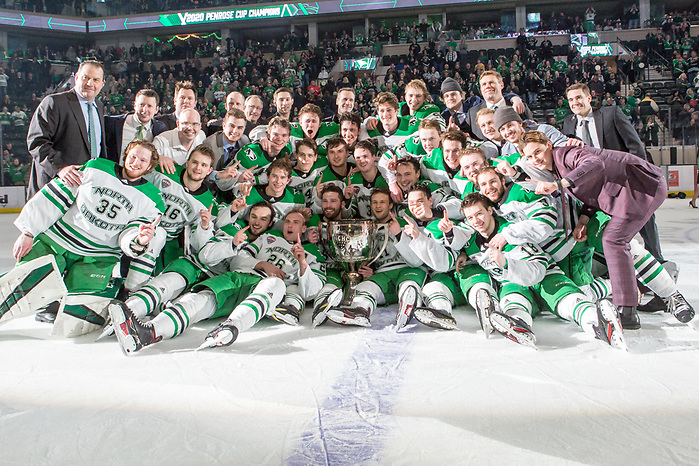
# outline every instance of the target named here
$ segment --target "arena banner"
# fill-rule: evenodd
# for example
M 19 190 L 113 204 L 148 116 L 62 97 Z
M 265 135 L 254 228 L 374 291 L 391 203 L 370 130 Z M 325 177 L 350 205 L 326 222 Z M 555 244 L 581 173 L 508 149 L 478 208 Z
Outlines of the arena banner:
M 286 3 L 278 5 L 264 5 L 251 7 L 249 6 L 224 10 L 202 11 L 180 12 L 172 14 L 160 14 L 159 19 L 162 26 L 182 26 L 206 24 L 211 23 L 259 19 L 280 18 L 298 16 L 314 15 L 318 13 L 318 3 Z
M 19 212 L 25 204 L 26 194 L 26 188 L 23 186 L 0 186 L 0 213 Z

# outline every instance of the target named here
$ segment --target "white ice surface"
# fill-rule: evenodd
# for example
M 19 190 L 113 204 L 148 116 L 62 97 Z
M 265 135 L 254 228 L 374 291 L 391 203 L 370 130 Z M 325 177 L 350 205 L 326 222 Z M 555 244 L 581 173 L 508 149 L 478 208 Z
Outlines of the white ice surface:
M 126 358 L 114 340 L 94 343 L 95 334 L 72 340 L 49 338 L 50 327 L 26 316 L 0 327 L 0 464 L 157 464 L 180 465 L 219 464 L 442 464 L 699 464 L 699 335 L 694 324 L 681 324 L 668 314 L 642 314 L 643 329 L 626 333 L 630 351 L 626 354 L 587 339 L 577 327 L 549 316 L 534 320 L 539 350 L 533 351 L 497 337 L 485 340 L 472 311 L 456 309 L 459 331 L 445 332 L 412 325 L 406 333 L 396 334 L 391 326 L 396 306 L 377 311 L 370 329 L 344 328 L 330 324 L 311 330 L 308 309 L 296 329 L 266 320 L 242 335 L 230 348 L 193 352 L 215 322 L 200 322 L 183 335 Z M 657 216 L 665 257 L 681 264 L 680 289 L 692 304 L 699 305 L 699 211 L 688 208 L 686 200 L 668 199 Z M 0 247 L 0 271 L 12 267 L 11 246 L 17 234 L 11 223 L 15 215 L 1 215 L 0 232 L 6 239 Z

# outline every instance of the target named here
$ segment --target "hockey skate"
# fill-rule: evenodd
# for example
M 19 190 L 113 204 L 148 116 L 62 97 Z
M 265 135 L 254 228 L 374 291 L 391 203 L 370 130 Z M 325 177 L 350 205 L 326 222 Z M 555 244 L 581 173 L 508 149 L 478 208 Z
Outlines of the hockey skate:
M 290 305 L 280 304 L 274 309 L 270 309 L 266 316 L 278 322 L 285 323 L 289 325 L 296 326 L 299 324 L 300 314 L 299 310 Z
M 122 350 L 126 355 L 130 355 L 144 348 L 162 340 L 162 337 L 157 337 L 152 323 L 142 323 L 123 302 L 114 300 L 108 305 L 108 310 L 112 321 L 118 341 Z
M 480 288 L 476 293 L 476 298 L 475 309 L 482 329 L 486 338 L 490 338 L 490 336 L 493 332 L 493 328 L 490 321 L 490 315 L 497 310 L 495 302 L 490 293 L 485 289 Z
M 370 318 L 369 311 L 362 307 L 357 306 L 352 308 L 342 307 L 328 307 L 326 314 L 328 319 L 338 324 L 345 325 L 351 325 L 365 327 L 370 327 Z
M 421 323 L 427 326 L 447 330 L 453 330 L 458 328 L 455 319 L 448 313 L 442 310 L 425 307 L 418 307 L 414 313 L 414 317 Z
M 330 293 L 322 300 L 318 306 L 314 308 L 312 318 L 312 323 L 313 327 L 323 324 L 327 319 L 327 310 L 332 307 L 336 306 L 342 301 L 343 293 L 341 289 L 337 289 Z
M 207 335 L 204 342 L 196 349 L 199 350 L 207 348 L 229 346 L 236 340 L 239 333 L 238 329 L 229 319 L 220 324 L 210 332 Z
M 55 301 L 47 305 L 46 308 L 40 311 L 35 314 L 35 319 L 37 322 L 51 324 L 55 322 L 59 309 L 60 305 L 60 301 Z
M 686 300 L 680 292 L 677 291 L 664 300 L 666 304 L 667 308 L 666 312 L 670 312 L 679 322 L 686 323 L 690 322 L 694 318 L 695 312 L 693 308 Z
M 510 316 L 498 311 L 494 311 L 490 316 L 490 321 L 494 329 L 507 338 L 517 343 L 531 348 L 536 349 L 536 339 L 534 333 L 527 323 L 520 318 L 515 316 Z
M 597 305 L 598 325 L 593 326 L 596 336 L 596 338 L 606 343 L 614 348 L 629 351 L 624 337 L 623 332 L 617 311 L 614 305 L 607 299 L 603 299 Z
M 626 330 L 636 330 L 641 328 L 641 324 L 640 319 L 637 312 L 636 307 L 630 306 L 619 306 L 618 309 L 619 319 L 623 329 Z
M 414 311 L 417 305 L 419 297 L 419 292 L 415 286 L 410 285 L 406 287 L 400 299 L 400 303 L 399 310 L 396 316 L 396 331 L 398 331 L 407 325 L 412 320 Z

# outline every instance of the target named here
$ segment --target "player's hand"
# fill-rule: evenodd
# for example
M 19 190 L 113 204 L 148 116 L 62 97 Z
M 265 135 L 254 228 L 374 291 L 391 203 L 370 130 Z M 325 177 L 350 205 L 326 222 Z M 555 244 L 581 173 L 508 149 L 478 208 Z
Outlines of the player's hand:
M 501 250 L 508 243 L 505 237 L 502 233 L 497 233 L 496 235 L 492 237 L 488 244 L 489 248 Z
M 391 151 L 389 151 L 389 159 L 387 163 L 386 164 L 386 168 L 388 171 L 395 172 L 397 168 L 397 156 Z
M 216 175 L 218 179 L 227 179 L 236 178 L 239 176 L 239 172 L 238 167 L 241 161 L 237 160 L 235 163 L 220 171 Z
M 563 145 L 564 146 L 571 146 L 582 147 L 584 146 L 584 142 L 579 139 L 570 137 Z
M 423 205 L 419 205 L 414 208 L 414 211 L 411 211 L 411 212 L 415 218 L 433 218 L 433 215 L 431 209 L 428 211 Z
M 513 108 L 518 114 L 522 114 L 526 111 L 526 107 L 523 101 L 519 96 L 516 96 L 511 99 L 511 103 Z
M 460 127 L 456 124 L 454 120 L 454 116 L 452 114 L 449 119 L 448 125 L 446 129 L 446 131 L 459 131 L 460 129 Z
M 254 182 L 254 170 L 258 168 L 258 164 L 254 166 L 249 168 L 243 171 L 238 179 L 238 183 L 250 183 Z
M 249 196 L 251 192 L 253 187 L 253 183 L 251 182 L 245 182 L 247 183 L 238 184 L 237 187 L 238 192 L 240 196 L 245 197 Z
M 417 225 L 410 216 L 404 214 L 404 218 L 407 223 L 403 230 L 406 235 L 410 236 L 414 240 L 418 238 L 421 234 L 419 229 Z
M 231 213 L 235 214 L 236 213 L 241 211 L 245 209 L 247 205 L 246 198 L 244 197 L 240 197 L 235 199 L 231 202 L 230 207 Z
M 468 261 L 468 255 L 464 252 L 466 251 L 461 251 L 458 257 L 457 258 L 455 265 L 455 269 L 457 274 L 465 267 Z
M 173 159 L 165 156 L 160 156 L 159 159 L 159 163 L 162 171 L 167 174 L 174 174 L 176 170 L 175 167 L 175 163 Z
M 83 173 L 79 171 L 80 165 L 69 165 L 64 167 L 59 171 L 57 176 L 65 183 L 69 186 L 74 187 L 80 186 L 83 174 Z
M 504 160 L 501 160 L 496 167 L 496 171 L 497 171 L 502 174 L 509 177 L 513 177 L 515 176 L 517 172 L 516 171 L 508 161 Z
M 585 215 L 581 215 L 578 220 L 573 232 L 573 237 L 576 241 L 581 242 L 586 241 L 587 237 L 587 224 L 590 218 Z
M 403 193 L 401 189 L 396 182 L 393 182 L 389 187 L 390 192 L 391 194 L 391 198 L 394 203 L 398 203 L 403 202 L 404 198 Z
M 207 230 L 209 229 L 210 224 L 212 216 L 212 211 L 214 204 L 212 203 L 208 209 L 201 209 L 200 211 L 201 225 L 202 229 Z
M 358 268 L 357 272 L 361 275 L 363 280 L 370 278 L 374 273 L 373 269 L 370 267 L 365 264 L 367 263 L 362 263 L 362 265 Z
M 322 171 L 318 177 L 315 187 L 316 195 L 319 198 L 321 198 L 323 190 L 325 183 L 322 182 L 323 175 Z
M 137 241 L 140 245 L 144 246 L 150 243 L 153 238 L 155 234 L 156 229 L 162 217 L 162 214 L 158 214 L 156 218 L 152 223 L 144 224 L 140 225 L 138 234 Z
M 554 182 L 536 181 L 536 188 L 535 193 L 542 195 L 546 194 L 550 194 L 558 190 L 558 185 Z M 527 180 L 530 181 L 532 180 Z
M 351 179 L 349 175 L 346 180 L 347 184 L 344 190 L 343 194 L 345 199 L 348 200 L 352 198 L 359 190 L 359 187 L 351 184 Z
M 236 247 L 239 246 L 248 239 L 248 234 L 247 236 L 246 231 L 250 228 L 249 225 L 248 225 L 237 232 L 233 238 L 232 242 Z
M 272 277 L 277 277 L 283 280 L 286 276 L 285 272 L 278 267 L 274 265 L 267 262 L 259 262 L 254 268 L 258 270 L 262 270 L 267 276 Z
M 378 125 L 378 119 L 374 117 L 370 117 L 365 120 L 365 125 L 366 129 L 370 131 L 376 129 Z
M 447 233 L 453 229 L 454 225 L 454 224 L 448 217 L 446 210 L 444 212 L 443 218 L 439 220 L 438 227 L 443 233 Z
M 272 145 L 271 141 L 267 138 L 263 138 L 258 141 L 259 144 L 263 151 L 267 153 L 269 152 L 272 146 Z
M 488 252 L 490 260 L 497 264 L 497 265 L 501 267 L 505 267 L 506 263 L 506 260 L 501 250 L 497 249 L 491 247 Z
M 400 225 L 393 213 L 390 213 L 390 220 L 388 223 L 388 228 L 391 233 L 395 236 L 398 236 L 401 232 L 402 230 Z
M 20 260 L 29 253 L 33 246 L 34 238 L 26 235 L 25 234 L 21 234 L 14 243 L 13 248 L 13 257 L 18 261 Z
M 300 233 L 297 238 L 297 242 L 292 246 L 291 251 L 296 259 L 301 263 L 306 263 L 306 253 L 301 242 Z
M 318 243 L 320 239 L 320 228 L 318 227 L 312 227 L 314 228 L 309 228 L 307 231 L 307 238 L 310 243 L 314 244 L 318 244 Z

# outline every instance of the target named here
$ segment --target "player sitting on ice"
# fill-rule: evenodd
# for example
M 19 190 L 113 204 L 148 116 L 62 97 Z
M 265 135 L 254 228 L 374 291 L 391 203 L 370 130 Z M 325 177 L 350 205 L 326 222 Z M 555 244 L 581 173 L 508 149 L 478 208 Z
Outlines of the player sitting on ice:
M 54 326 L 54 334 L 69 336 L 81 335 L 104 325 L 106 305 L 116 292 L 116 287 L 110 286 L 112 271 L 123 253 L 133 258 L 143 256 L 157 242 L 156 248 L 161 248 L 166 236 L 154 240 L 155 228 L 164 209 L 160 191 L 142 177 L 158 164 L 158 154 L 153 144 L 139 139 L 128 145 L 123 167 L 105 159 L 90 160 L 76 171 L 75 177 L 66 181 L 56 177 L 26 203 L 15 223 L 21 234 L 14 244 L 13 255 L 20 265 L 0 278 L 0 289 L 6 305 L 0 311 L 0 323 L 33 311 L 60 299 L 60 308 Z
M 399 309 L 396 319 L 397 329 L 404 327 L 411 319 L 414 311 L 421 301 L 420 290 L 426 278 L 426 272 L 421 266 L 422 262 L 410 249 L 410 237 L 402 233 L 402 227 L 407 223 L 403 220 L 395 218 L 392 212 L 393 204 L 390 198 L 390 191 L 385 188 L 373 188 L 371 196 L 371 210 L 375 223 L 387 225 L 388 231 L 382 232 L 389 235 L 386 249 L 378 259 L 370 266 L 363 264 L 357 270 L 364 280 L 356 286 L 356 294 L 349 308 L 333 306 L 327 310 L 327 318 L 339 324 L 365 326 L 370 326 L 370 317 L 377 305 L 381 306 L 398 302 Z M 336 303 L 342 296 L 342 290 L 338 288 L 328 300 Z M 379 244 L 383 244 L 384 238 L 380 235 L 376 240 Z
M 166 306 L 165 310 L 148 323 L 141 322 L 127 307 L 110 307 L 110 313 L 120 345 L 125 354 L 131 354 L 166 338 L 172 338 L 180 334 L 193 324 L 202 320 L 228 315 L 227 319 L 208 334 L 202 347 L 225 346 L 232 344 L 240 332 L 247 330 L 268 313 L 278 320 L 296 325 L 302 306 L 322 288 L 324 277 L 315 246 L 308 244 L 304 246 L 298 241 L 306 228 L 304 215 L 295 209 L 286 215 L 282 234 L 272 229 L 253 242 L 239 247 L 233 242 L 212 242 L 204 247 L 200 254 L 203 262 L 212 266 L 222 261 L 226 262 L 230 271 L 203 281 L 192 288 L 192 292 L 186 294 Z
M 229 249 L 235 250 L 244 244 L 255 241 L 261 235 L 268 230 L 273 222 L 274 212 L 271 205 L 266 200 L 251 206 L 247 226 L 242 221 L 225 225 L 217 230 L 216 236 L 211 239 L 206 250 L 202 251 L 203 257 L 200 261 L 197 256 L 181 257 L 168 265 L 163 272 L 149 281 L 127 299 L 124 303 L 114 300 L 110 303 L 111 307 L 115 306 L 128 308 L 136 318 L 142 319 L 160 312 L 163 305 L 179 296 L 194 285 L 214 275 L 222 274 L 228 271 L 227 263 L 215 263 L 216 256 L 222 248 L 224 256 L 230 253 Z M 203 266 L 202 261 L 209 263 L 209 267 Z M 178 318 L 175 314 L 169 316 L 174 320 Z
M 502 311 L 496 311 L 490 314 L 489 318 L 493 328 L 506 337 L 518 343 L 535 348 L 536 339 L 531 328 L 534 311 L 534 294 L 538 297 L 551 312 L 563 319 L 573 321 L 581 327 L 585 333 L 614 347 L 626 350 L 626 344 L 615 307 L 606 299 L 597 306 L 590 301 L 571 280 L 567 278 L 548 256 L 534 242 L 517 245 L 491 246 L 490 242 L 509 225 L 505 220 L 494 216 L 489 199 L 480 193 L 471 193 L 463 200 L 462 207 L 466 222 L 477 234 L 455 227 L 451 221 L 442 221 L 440 227 L 452 248 L 463 249 L 468 257 L 478 262 L 500 285 L 499 297 Z

